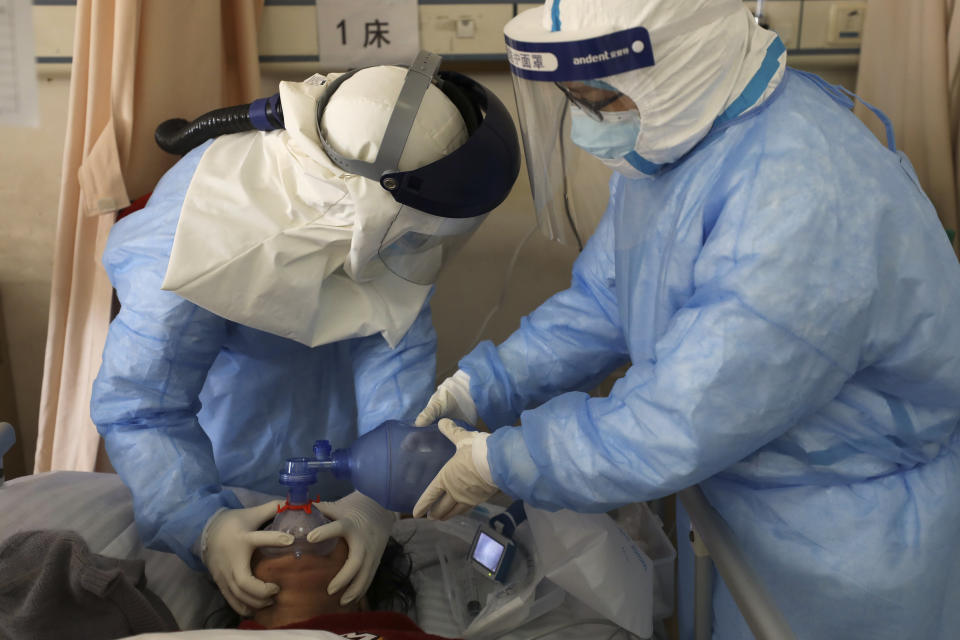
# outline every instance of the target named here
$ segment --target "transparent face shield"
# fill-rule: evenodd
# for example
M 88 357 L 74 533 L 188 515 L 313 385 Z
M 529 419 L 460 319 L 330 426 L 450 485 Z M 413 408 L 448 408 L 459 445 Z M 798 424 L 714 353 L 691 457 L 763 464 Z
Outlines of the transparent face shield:
M 610 170 L 573 142 L 570 136 L 571 117 L 569 100 L 554 82 L 527 81 L 514 75 L 514 87 L 529 179 L 539 226 L 542 233 L 554 240 L 565 244 L 581 247 L 599 220 L 606 206 Z
M 505 27 L 508 60 L 511 68 L 529 178 L 539 225 L 545 235 L 562 243 L 582 245 L 584 236 L 591 232 L 606 206 L 610 171 L 589 154 L 573 143 L 570 137 L 571 105 L 593 120 L 602 120 L 601 111 L 617 100 L 621 94 L 596 88 L 597 80 L 654 64 L 648 32 L 643 27 L 571 41 L 569 34 L 545 32 L 541 26 L 542 9 L 538 8 L 519 15 Z
M 387 268 L 396 275 L 413 283 L 427 285 L 435 282 L 441 270 L 466 242 L 485 219 L 487 214 L 466 218 L 445 218 L 425 213 L 407 206 L 401 206 L 381 242 L 378 255 Z

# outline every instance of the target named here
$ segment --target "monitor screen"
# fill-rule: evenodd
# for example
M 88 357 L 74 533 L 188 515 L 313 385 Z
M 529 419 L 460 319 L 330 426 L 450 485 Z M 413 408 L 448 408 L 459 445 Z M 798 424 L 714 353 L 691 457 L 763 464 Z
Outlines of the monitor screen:
M 473 559 L 492 572 L 496 572 L 504 551 L 504 546 L 491 537 L 480 531 L 476 544 L 473 556 Z

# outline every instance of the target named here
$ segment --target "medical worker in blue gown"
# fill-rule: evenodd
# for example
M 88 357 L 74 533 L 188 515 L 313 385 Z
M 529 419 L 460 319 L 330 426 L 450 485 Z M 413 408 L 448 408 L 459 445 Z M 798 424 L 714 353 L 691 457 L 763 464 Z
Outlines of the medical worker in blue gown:
M 340 448 L 387 419 L 414 419 L 434 384 L 436 339 L 427 302 L 432 282 L 447 256 L 509 192 L 519 168 L 519 143 L 509 115 L 484 87 L 458 74 L 436 73 L 439 57 L 422 54 L 413 71 L 386 65 L 279 86 L 285 129 L 224 135 L 187 153 L 160 181 L 145 208 L 116 224 L 102 259 L 122 305 L 111 326 L 92 398 L 92 413 L 114 467 L 132 492 L 138 528 L 147 547 L 173 552 L 195 569 L 207 568 L 230 605 L 242 614 L 267 605 L 278 588 L 250 575 L 251 555 L 257 546 L 290 544 L 289 534 L 256 530 L 276 514 L 277 501 L 244 509 L 229 485 L 278 494 L 277 473 L 288 456 L 311 455 L 314 441 L 324 437 Z M 320 485 L 322 503 L 318 508 L 335 522 L 315 529 L 310 540 L 345 537 L 350 558 L 328 588 L 347 604 L 367 591 L 395 517 L 370 499 L 326 478 Z M 466 168 L 490 162 L 501 168 L 465 182 Z M 393 176 L 392 193 L 378 181 L 386 172 Z
M 563 160 L 571 156 L 564 125 L 568 117 L 572 141 L 614 169 L 607 212 L 574 266 L 571 287 L 546 301 L 503 344 L 482 343 L 459 362 L 459 371 L 439 387 L 417 422 L 444 416 L 485 421 L 492 434 L 465 432 L 442 423 L 459 450 L 421 497 L 414 514 L 444 517 L 482 501 L 498 488 L 537 507 L 595 512 L 664 496 L 698 483 L 730 527 L 798 638 L 956 639 L 960 616 L 960 265 L 907 159 L 879 141 L 852 115 L 849 96 L 815 76 L 786 68 L 785 46 L 736 0 L 552 0 L 515 18 L 504 28 L 536 203 L 551 224 L 565 223 Z M 714 638 L 752 638 L 724 585 L 714 593 Z M 617 367 L 630 366 L 606 398 L 585 394 Z

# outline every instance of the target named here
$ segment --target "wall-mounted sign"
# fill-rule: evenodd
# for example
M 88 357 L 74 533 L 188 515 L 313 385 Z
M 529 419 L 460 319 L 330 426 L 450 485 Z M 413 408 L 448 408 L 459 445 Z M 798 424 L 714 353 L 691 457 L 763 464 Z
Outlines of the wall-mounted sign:
M 32 8 L 30 0 L 0 0 L 0 125 L 25 126 L 37 126 L 39 121 L 37 99 L 37 82 L 33 35 Z
M 419 51 L 418 0 L 316 0 L 316 7 L 319 59 L 322 66 L 330 70 L 346 70 L 358 67 L 380 64 L 409 64 Z

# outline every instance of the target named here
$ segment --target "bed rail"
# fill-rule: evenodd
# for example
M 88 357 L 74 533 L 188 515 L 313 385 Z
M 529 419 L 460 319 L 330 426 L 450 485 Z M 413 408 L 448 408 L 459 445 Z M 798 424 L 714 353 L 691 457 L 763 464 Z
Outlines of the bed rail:
M 15 431 L 11 424 L 4 422 L 0 422 L 0 486 L 4 484 L 3 457 L 16 441 Z
M 698 485 L 679 492 L 679 499 L 689 515 L 694 532 L 695 576 L 695 609 L 694 620 L 696 640 L 712 638 L 712 574 L 710 567 L 712 561 L 757 640 L 796 640 L 794 635 L 782 614 L 765 589 L 762 583 L 750 567 L 728 526 L 708 502 Z

